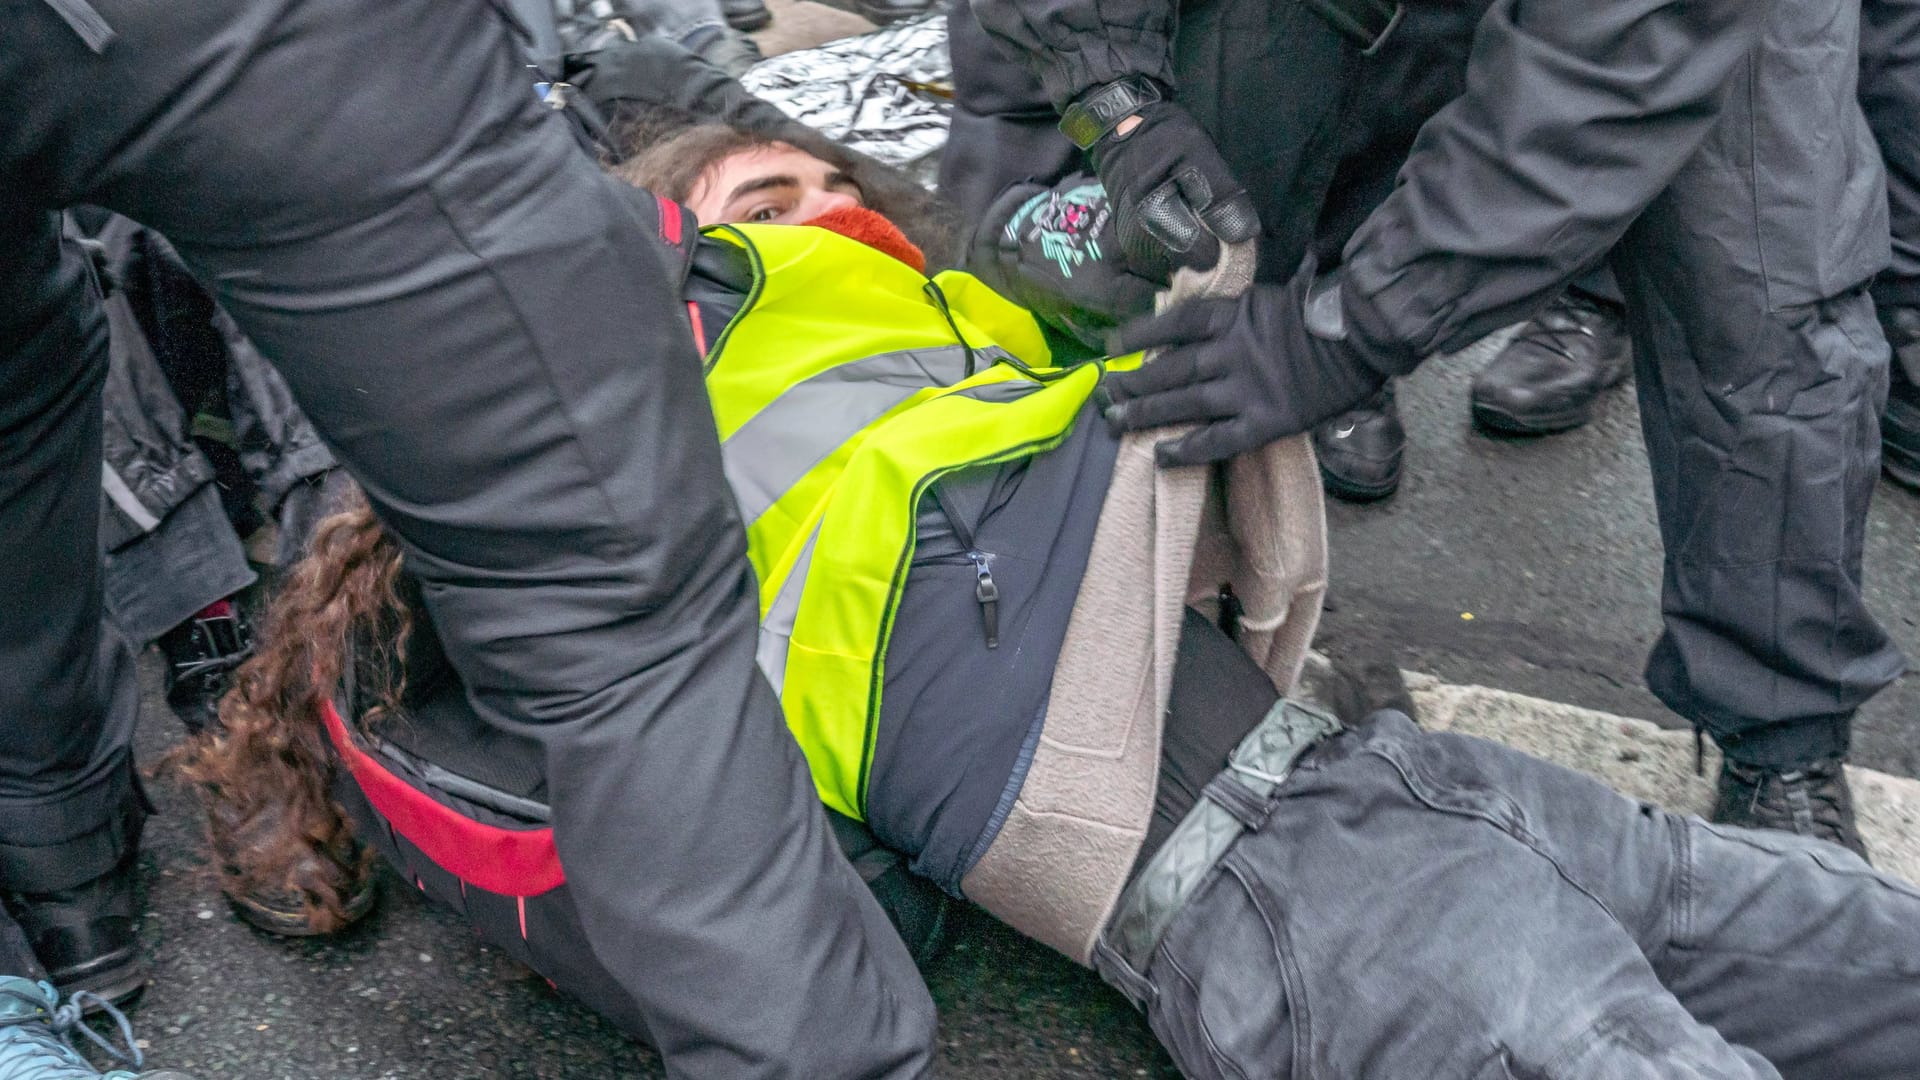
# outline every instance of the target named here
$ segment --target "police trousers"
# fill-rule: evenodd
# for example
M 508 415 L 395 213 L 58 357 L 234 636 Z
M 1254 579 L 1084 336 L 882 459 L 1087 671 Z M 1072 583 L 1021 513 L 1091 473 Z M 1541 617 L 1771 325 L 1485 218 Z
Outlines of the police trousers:
M 1103 939 L 1093 959 L 1102 976 L 1143 1007 L 1153 1030 L 1191 1080 L 1281 1080 L 1292 1077 L 1419 1077 L 1434 1080 L 1830 1080 L 1895 1080 L 1912 1076 L 1920 1041 L 1920 892 L 1822 840 L 1716 826 L 1634 803 L 1594 780 L 1478 738 L 1420 732 L 1399 713 L 1387 712 L 1312 749 L 1270 799 L 1242 809 L 1244 831 L 1180 910 L 1141 971 Z
M 923 1076 L 930 1068 L 934 1010 L 908 953 L 833 842 L 801 757 L 755 664 L 756 594 L 678 288 L 685 215 L 597 171 L 559 118 L 535 101 L 521 46 L 494 2 L 251 0 L 160 6 L 133 0 L 0 0 L 0 307 L 0 878 L 9 889 L 71 885 L 124 854 L 110 843 L 77 853 L 64 842 L 103 832 L 132 790 L 123 732 L 134 716 L 127 649 L 102 622 L 98 539 L 104 330 L 84 260 L 61 241 L 56 210 L 82 202 L 105 206 L 162 232 L 292 388 L 295 399 L 401 540 L 447 650 L 483 718 L 540 744 L 558 848 L 592 951 L 629 993 L 674 1075 L 693 1077 Z
M 1885 208 L 1873 163 L 1855 161 L 1857 9 L 1840 0 L 1772 4 L 1769 25 L 1707 143 L 1629 230 L 1610 258 L 1628 304 L 1648 450 L 1666 555 L 1662 635 L 1647 664 L 1648 686 L 1677 713 L 1713 734 L 1731 757 L 1786 767 L 1846 751 L 1853 712 L 1903 671 L 1903 659 L 1862 599 L 1861 564 L 1866 514 L 1878 473 L 1878 418 L 1886 395 L 1888 352 L 1865 287 L 1885 259 Z M 1214 136 L 1225 159 L 1253 195 L 1262 220 L 1261 278 L 1284 281 L 1309 249 L 1330 260 L 1385 194 L 1420 125 L 1462 89 L 1471 33 L 1484 3 L 1408 2 L 1402 27 L 1375 55 L 1363 57 L 1304 6 L 1253 0 L 1204 0 L 1184 5 L 1175 51 L 1178 98 Z M 1047 164 L 1077 165 L 1073 149 L 1057 132 L 1039 84 L 994 45 L 964 9 L 952 16 L 958 106 L 941 180 L 976 215 L 997 190 Z M 1460 307 L 1492 306 L 1500 289 L 1479 280 L 1461 283 Z M 1020 157 L 997 154 L 985 144 L 1004 137 L 1022 146 Z
M 1920 0 L 1863 0 L 1860 40 L 1860 102 L 1886 163 L 1892 246 L 1892 263 L 1874 284 L 1875 299 L 1883 305 L 1920 306 L 1920 127 L 1914 120 L 1920 116 Z M 1909 370 L 1907 378 L 1920 383 L 1920 370 Z

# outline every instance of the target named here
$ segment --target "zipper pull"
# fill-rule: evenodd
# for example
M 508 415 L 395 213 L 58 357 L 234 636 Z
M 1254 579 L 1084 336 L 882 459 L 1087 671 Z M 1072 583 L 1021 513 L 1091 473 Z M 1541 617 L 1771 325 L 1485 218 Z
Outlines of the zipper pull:
M 993 580 L 986 555 L 977 550 L 967 552 L 976 569 L 976 598 L 981 606 L 986 645 L 990 649 L 998 649 L 998 636 L 997 604 L 999 597 L 997 585 Z

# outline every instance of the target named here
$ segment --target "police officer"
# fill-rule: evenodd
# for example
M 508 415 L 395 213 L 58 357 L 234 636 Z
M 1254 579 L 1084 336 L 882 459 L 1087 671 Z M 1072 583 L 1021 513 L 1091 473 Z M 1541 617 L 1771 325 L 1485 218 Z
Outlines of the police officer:
M 1858 7 L 1843 0 L 1755 4 L 1732 0 L 1495 0 L 1479 21 L 1462 93 L 1423 126 L 1396 186 L 1345 245 L 1342 281 L 1320 281 L 1302 260 L 1325 196 L 1344 115 L 1372 89 L 1358 74 L 1363 51 L 1392 49 L 1393 8 L 1372 0 L 1203 0 L 1178 7 L 1161 0 L 978 0 L 971 9 L 1000 46 L 1020 56 L 1114 197 L 1129 258 L 1206 264 L 1222 240 L 1261 235 L 1263 281 L 1238 300 L 1189 304 L 1120 335 L 1119 348 L 1163 347 L 1156 363 L 1112 381 L 1112 421 L 1129 429 L 1198 421 L 1202 429 L 1162 448 L 1166 462 L 1213 460 L 1315 425 L 1374 395 L 1387 378 L 1533 313 L 1608 254 L 1627 299 L 1665 554 L 1664 632 L 1647 667 L 1651 689 L 1725 750 L 1716 819 L 1793 830 L 1860 847 L 1842 762 L 1856 708 L 1901 672 L 1902 658 L 1860 598 L 1862 530 L 1877 470 L 1877 415 L 1887 387 L 1887 349 L 1864 286 L 1888 258 L 1882 167 L 1856 100 Z
M 831 840 L 805 769 L 755 663 L 755 593 L 678 289 L 691 222 L 681 210 L 606 179 L 534 94 L 503 4 L 474 0 L 413 4 L 231 0 L 160 6 L 129 0 L 0 0 L 0 247 L 0 656 L 0 884 L 41 950 L 71 940 L 120 949 L 127 943 L 125 877 L 142 814 L 126 743 L 136 697 L 127 647 L 101 626 L 98 539 L 104 328 L 85 258 L 60 234 L 59 208 L 86 201 L 114 209 L 163 232 L 286 378 L 300 404 L 403 541 L 450 656 L 484 721 L 538 742 L 551 792 L 555 840 L 594 954 L 632 993 L 672 1073 L 693 1077 L 923 1076 L 930 1070 L 933 1008 L 906 951 Z

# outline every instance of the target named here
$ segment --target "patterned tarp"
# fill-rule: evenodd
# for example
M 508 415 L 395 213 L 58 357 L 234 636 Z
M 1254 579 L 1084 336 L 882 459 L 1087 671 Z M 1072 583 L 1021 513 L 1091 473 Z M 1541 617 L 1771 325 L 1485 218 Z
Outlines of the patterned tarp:
M 753 66 L 740 78 L 746 89 L 835 140 L 899 169 L 931 188 L 949 124 L 951 69 L 944 14 L 934 13 L 859 36 L 769 58 Z

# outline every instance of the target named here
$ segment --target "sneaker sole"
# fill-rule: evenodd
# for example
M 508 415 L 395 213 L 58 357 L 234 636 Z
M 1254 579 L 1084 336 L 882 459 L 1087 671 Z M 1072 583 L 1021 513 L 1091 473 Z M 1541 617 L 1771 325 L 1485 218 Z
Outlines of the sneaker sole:
M 292 912 L 270 907 L 248 898 L 227 896 L 228 905 L 242 921 L 253 927 L 276 936 L 299 938 L 327 936 L 341 931 L 359 922 L 371 913 L 377 901 L 377 887 L 369 883 L 367 887 L 349 897 L 344 910 L 345 923 L 336 929 L 323 931 L 313 928 L 304 911 Z

